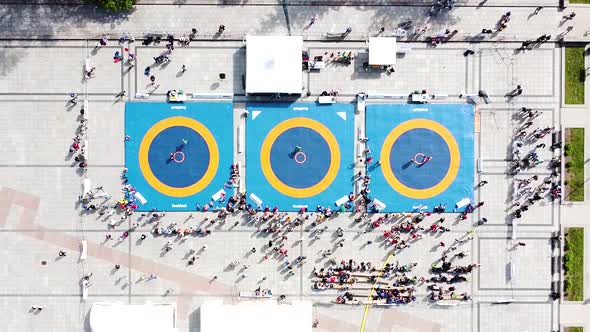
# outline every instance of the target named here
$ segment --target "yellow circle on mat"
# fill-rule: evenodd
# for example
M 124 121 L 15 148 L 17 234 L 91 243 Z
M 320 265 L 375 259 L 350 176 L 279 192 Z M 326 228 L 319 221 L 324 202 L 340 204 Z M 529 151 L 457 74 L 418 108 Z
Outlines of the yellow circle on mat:
M 415 119 L 401 123 L 391 131 L 385 139 L 381 151 L 381 166 L 382 172 L 386 180 L 392 188 L 401 194 L 408 197 L 418 199 L 424 199 L 433 197 L 443 192 L 452 184 L 458 173 L 460 162 L 460 153 L 458 145 L 451 132 L 445 127 L 439 123 L 428 119 Z M 444 140 L 448 147 L 450 156 L 449 166 L 446 174 L 440 182 L 430 188 L 420 189 L 410 188 L 399 181 L 394 174 L 391 167 L 390 162 L 391 149 L 398 138 L 409 130 L 418 129 L 422 128 L 431 130 L 436 133 Z
M 163 194 L 174 197 L 185 197 L 196 194 L 205 188 L 213 179 L 219 166 L 219 153 L 217 144 L 215 139 L 209 130 L 202 123 L 190 118 L 178 116 L 165 119 L 158 122 L 149 129 L 144 136 L 140 145 L 138 155 L 140 169 L 145 179 L 154 189 Z M 164 130 L 176 126 L 180 126 L 189 128 L 201 135 L 209 150 L 209 163 L 203 176 L 196 182 L 191 185 L 184 187 L 175 187 L 169 186 L 160 181 L 153 173 L 149 163 L 148 153 L 151 145 L 156 136 Z
M 261 168 L 264 175 L 274 189 L 287 196 L 297 198 L 306 198 L 314 196 L 325 190 L 333 181 L 336 177 L 338 173 L 340 165 L 340 151 L 338 143 L 335 137 L 330 130 L 318 121 L 307 118 L 300 117 L 286 120 L 273 127 L 267 135 L 262 144 L 261 149 Z M 272 147 L 275 141 L 281 134 L 290 129 L 298 127 L 302 127 L 311 129 L 317 132 L 327 143 L 330 151 L 330 164 L 325 175 L 319 182 L 312 186 L 305 188 L 294 188 L 282 182 L 275 174 L 271 165 L 270 156 Z

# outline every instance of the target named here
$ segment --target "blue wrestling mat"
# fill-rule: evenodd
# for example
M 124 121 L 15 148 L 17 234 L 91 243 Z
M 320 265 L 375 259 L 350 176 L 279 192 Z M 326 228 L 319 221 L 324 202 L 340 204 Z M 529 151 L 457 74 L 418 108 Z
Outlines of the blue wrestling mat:
M 246 139 L 247 191 L 252 203 L 271 207 L 278 206 L 281 211 L 295 211 L 304 206 L 312 210 L 318 205 L 334 207 L 335 201 L 352 191 L 353 159 L 354 104 L 344 104 L 321 105 L 312 103 L 289 104 L 285 103 L 250 103 L 246 105 L 250 115 L 246 123 Z
M 446 205 L 448 212 L 452 211 L 456 202 L 464 198 L 473 200 L 474 184 L 474 109 L 472 105 L 464 104 L 429 104 L 425 105 L 403 104 L 368 104 L 366 115 L 366 135 L 369 139 L 368 144 L 375 162 L 367 166 L 367 171 L 371 176 L 371 191 L 369 196 L 385 204 L 384 212 L 406 212 L 416 210 L 420 205 L 427 206 L 430 211 L 439 204 Z
M 125 164 L 128 170 L 128 181 L 148 202 L 139 205 L 138 211 L 148 211 L 155 208 L 161 211 L 185 211 L 194 210 L 197 203 L 202 205 L 211 201 L 213 195 L 223 189 L 229 195 L 233 195 L 234 188 L 225 185 L 230 175 L 230 167 L 233 163 L 233 104 L 228 102 L 212 103 L 189 103 L 177 104 L 146 102 L 127 102 L 125 109 L 125 135 L 128 136 L 125 145 Z

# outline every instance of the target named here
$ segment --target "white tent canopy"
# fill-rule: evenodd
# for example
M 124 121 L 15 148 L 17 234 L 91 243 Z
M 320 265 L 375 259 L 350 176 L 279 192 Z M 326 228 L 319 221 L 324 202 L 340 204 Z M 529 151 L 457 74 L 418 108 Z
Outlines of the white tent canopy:
M 250 94 L 257 93 L 278 93 L 301 94 L 303 81 L 302 64 L 302 58 L 303 40 L 302 36 L 246 36 L 246 93 Z
M 392 65 L 396 64 L 396 37 L 369 37 L 369 65 Z
M 205 302 L 201 307 L 201 316 L 200 332 L 219 332 L 228 331 L 251 332 L 312 332 L 312 306 L 310 301 L 301 301 L 295 300 L 290 304 L 279 304 L 273 300 L 257 300 L 240 302 L 236 305 L 228 304 L 224 304 L 222 299 Z
M 92 332 L 125 332 L 134 331 L 173 332 L 177 331 L 175 326 L 176 316 L 176 308 L 175 304 L 154 304 L 132 305 L 113 303 L 94 303 L 91 309 L 89 321 Z

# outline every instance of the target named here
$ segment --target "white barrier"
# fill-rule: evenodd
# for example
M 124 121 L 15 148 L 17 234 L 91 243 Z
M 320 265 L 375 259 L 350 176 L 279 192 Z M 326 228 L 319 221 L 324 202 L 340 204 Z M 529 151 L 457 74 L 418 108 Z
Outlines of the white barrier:
M 241 291 L 240 293 L 239 291 L 239 297 L 246 298 L 272 298 L 272 294 L 271 293 L 263 292 L 265 293 L 261 292 L 257 296 L 255 292 L 245 292 Z
M 150 96 L 150 94 L 146 93 L 139 93 L 139 92 L 135 94 L 135 98 L 140 99 L 148 99 Z
M 87 242 L 86 240 L 82 240 L 81 243 L 81 249 L 80 260 L 86 260 L 87 256 Z
M 85 302 L 86 299 L 87 301 L 88 295 L 89 282 L 87 280 L 83 280 L 82 283 L 82 298 Z
M 377 207 L 378 210 L 384 210 L 386 208 L 386 204 L 375 198 L 374 198 L 371 204 Z
M 455 204 L 455 208 L 460 209 L 466 206 L 471 203 L 471 200 L 468 198 L 463 198 L 463 199 L 459 201 Z
M 419 204 L 420 205 L 416 205 L 412 206 L 413 210 L 420 212 L 420 213 L 425 211 L 428 210 L 429 207 L 425 205 Z
M 358 94 L 357 97 L 357 112 L 365 111 L 366 107 L 366 100 L 367 96 L 364 94 Z
M 516 240 L 518 236 L 518 225 L 515 218 L 514 220 L 513 218 L 512 223 L 512 229 L 511 238 L 512 240 Z
M 441 300 L 436 302 L 436 305 L 441 306 L 456 306 L 458 305 L 460 301 L 458 300 Z
M 448 99 L 449 95 L 447 94 L 433 94 L 433 99 L 436 100 L 444 100 Z
M 84 120 L 88 120 L 88 112 L 89 104 L 88 100 L 84 100 L 83 103 L 83 108 L 84 112 L 83 117 Z
M 107 197 L 110 195 L 106 192 L 103 191 L 99 192 L 98 192 L 94 194 L 94 198 L 100 198 Z
M 346 32 L 336 33 L 330 32 L 328 32 L 324 34 L 325 38 L 344 38 L 349 34 Z
M 477 159 L 477 172 L 479 173 L 483 172 L 484 167 L 484 163 L 482 159 Z
M 506 299 L 500 299 L 493 302 L 491 303 L 496 304 L 508 304 L 513 302 L 516 300 L 513 298 L 508 298 Z
M 339 207 L 349 201 L 349 197 L 346 195 L 342 197 L 335 201 L 335 205 L 338 207 Z
M 369 93 L 368 98 L 373 99 L 389 99 L 404 100 L 408 98 L 408 95 L 406 94 L 370 94 Z
M 143 205 L 144 205 L 148 202 L 147 201 L 143 195 L 138 192 L 134 192 L 136 193 L 134 195 L 137 200 Z
M 253 193 L 252 192 L 249 196 L 249 197 L 257 206 L 261 206 L 263 202 L 260 198 Z
M 191 94 L 193 99 L 233 99 L 234 95 L 233 93 L 193 93 Z
M 88 159 L 89 151 L 89 147 L 88 140 L 84 140 L 84 143 L 82 148 L 83 156 L 87 161 Z
M 224 190 L 222 189 L 221 189 L 213 195 L 211 196 L 213 197 L 211 197 L 213 201 L 218 201 L 222 196 L 226 194 Z
M 400 54 L 404 54 L 409 53 L 412 49 L 413 48 L 409 46 L 404 44 L 398 44 L 398 46 L 396 50 L 396 53 Z
M 237 149 L 238 153 L 242 153 L 243 152 L 242 143 L 242 131 L 240 126 L 238 126 L 237 129 Z
M 518 200 L 519 196 L 518 195 L 519 187 L 518 182 L 515 181 L 513 181 L 512 187 L 513 185 L 512 198 L 514 201 Z
M 336 102 L 336 98 L 332 96 L 319 96 L 318 99 L 318 103 L 321 104 L 332 104 Z
M 83 196 L 86 196 L 91 190 L 91 180 L 87 178 L 83 180 Z

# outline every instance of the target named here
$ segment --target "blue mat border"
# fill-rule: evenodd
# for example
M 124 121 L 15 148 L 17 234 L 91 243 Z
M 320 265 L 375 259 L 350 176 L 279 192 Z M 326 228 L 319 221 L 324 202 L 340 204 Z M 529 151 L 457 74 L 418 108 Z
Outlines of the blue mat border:
M 386 136 L 399 124 L 406 121 L 419 118 L 430 119 L 438 122 L 447 128 L 454 136 L 459 146 L 461 161 L 458 173 L 454 181 L 446 191 L 432 198 L 419 200 L 407 197 L 397 192 L 387 183 L 380 168 L 367 167 L 367 171 L 371 176 L 371 197 L 377 198 L 388 206 L 382 212 L 406 212 L 414 210 L 414 206 L 423 205 L 428 206 L 430 210 L 440 204 L 446 204 L 448 212 L 452 210 L 456 202 L 464 198 L 469 198 L 473 201 L 474 193 L 475 166 L 474 149 L 474 105 L 463 104 L 368 104 L 366 110 L 365 124 L 366 136 L 370 139 L 369 143 L 375 160 L 379 159 L 382 145 Z
M 144 205 L 139 204 L 137 211 L 149 211 L 154 208 L 160 211 L 194 211 L 197 203 L 202 205 L 211 201 L 211 196 L 219 190 L 224 189 L 229 195 L 233 194 L 233 188 L 223 188 L 230 174 L 230 167 L 234 162 L 234 143 L 233 102 L 188 102 L 180 104 L 174 104 L 163 102 L 126 102 L 125 107 L 125 134 L 131 137 L 130 141 L 125 142 L 125 166 L 128 170 L 128 182 L 149 201 Z M 209 129 L 217 142 L 219 153 L 219 167 L 211 183 L 202 191 L 194 195 L 180 198 L 167 196 L 157 191 L 148 184 L 141 173 L 137 156 L 140 143 L 146 131 L 159 121 L 174 116 L 182 116 L 197 120 Z
M 322 105 L 315 103 L 272 103 L 250 102 L 245 106 L 250 115 L 246 122 L 246 163 L 247 169 L 246 186 L 248 193 L 253 193 L 263 200 L 263 206 L 278 206 L 281 211 L 299 211 L 299 206 L 306 205 L 310 209 L 314 210 L 317 205 L 334 207 L 334 201 L 353 190 L 352 178 L 353 174 L 352 164 L 354 159 L 354 104 L 348 103 L 342 103 L 327 105 Z M 333 133 L 340 147 L 341 161 L 338 174 L 330 186 L 319 194 L 309 198 L 295 198 L 287 196 L 275 190 L 268 182 L 262 172 L 260 165 L 260 154 L 262 142 L 271 128 L 283 121 L 295 117 L 307 117 L 322 123 Z M 347 115 L 344 121 L 336 112 L 343 112 Z M 257 110 L 262 112 L 255 117 Z

